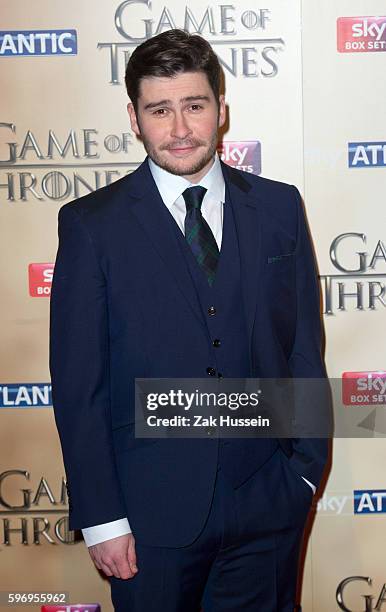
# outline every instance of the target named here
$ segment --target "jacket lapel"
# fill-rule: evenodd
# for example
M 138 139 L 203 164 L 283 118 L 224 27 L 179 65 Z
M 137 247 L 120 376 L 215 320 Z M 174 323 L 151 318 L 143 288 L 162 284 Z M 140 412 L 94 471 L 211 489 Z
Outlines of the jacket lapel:
M 130 192 L 131 204 L 129 210 L 136 218 L 161 258 L 165 263 L 167 270 L 174 278 L 178 287 L 200 323 L 204 326 L 202 313 L 195 287 L 184 259 L 181 255 L 180 249 L 172 224 L 175 220 L 163 202 L 157 188 L 146 159 L 132 176 L 132 180 Z M 171 224 L 168 219 L 170 215 Z
M 258 211 L 259 197 L 250 195 L 252 188 L 249 182 L 236 170 L 221 162 L 227 189 L 234 214 L 239 247 L 241 270 L 241 281 L 243 298 L 251 360 L 252 336 L 253 326 L 256 314 L 258 286 L 261 238 L 261 226 Z

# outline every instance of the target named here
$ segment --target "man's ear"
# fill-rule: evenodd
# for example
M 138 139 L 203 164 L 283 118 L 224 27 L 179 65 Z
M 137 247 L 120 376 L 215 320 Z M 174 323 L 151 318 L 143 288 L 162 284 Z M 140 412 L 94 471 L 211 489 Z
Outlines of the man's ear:
M 140 136 L 140 130 L 138 124 L 135 110 L 133 105 L 130 101 L 127 106 L 127 110 L 129 115 L 131 127 L 132 131 L 138 136 Z
M 225 99 L 224 95 L 220 95 L 219 100 L 219 112 L 218 123 L 218 127 L 222 127 L 224 124 L 226 120 L 226 110 Z

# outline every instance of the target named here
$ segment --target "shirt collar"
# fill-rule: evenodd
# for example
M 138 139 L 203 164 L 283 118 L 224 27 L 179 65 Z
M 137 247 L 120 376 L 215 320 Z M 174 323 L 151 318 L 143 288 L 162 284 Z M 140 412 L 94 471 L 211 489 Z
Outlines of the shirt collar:
M 161 197 L 166 206 L 170 209 L 175 202 L 182 194 L 186 188 L 195 185 L 181 176 L 175 175 L 163 169 L 152 160 L 148 158 L 149 167 Z M 207 192 L 205 198 L 209 196 L 211 200 L 221 203 L 225 202 L 225 184 L 220 162 L 217 152 L 216 152 L 213 164 L 206 174 L 197 184 L 206 188 Z

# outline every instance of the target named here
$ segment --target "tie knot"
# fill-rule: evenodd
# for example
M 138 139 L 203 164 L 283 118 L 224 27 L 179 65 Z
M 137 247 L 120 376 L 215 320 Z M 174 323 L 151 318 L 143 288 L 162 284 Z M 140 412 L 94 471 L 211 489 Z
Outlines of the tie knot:
M 190 187 L 185 190 L 182 195 L 185 201 L 187 213 L 188 212 L 193 209 L 200 209 L 205 194 L 207 189 L 201 186 L 193 186 L 195 187 Z

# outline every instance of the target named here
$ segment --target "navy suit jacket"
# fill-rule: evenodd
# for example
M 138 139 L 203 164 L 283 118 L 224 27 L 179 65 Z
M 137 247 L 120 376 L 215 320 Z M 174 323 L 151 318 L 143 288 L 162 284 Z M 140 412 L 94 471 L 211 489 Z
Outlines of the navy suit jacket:
M 185 263 L 179 255 L 176 237 L 161 208 L 163 204 L 146 159 L 136 171 L 108 186 L 61 207 L 59 214 L 59 243 L 52 286 L 50 332 L 50 365 L 54 411 L 62 446 L 69 495 L 70 529 L 82 528 L 111 521 L 128 515 L 135 536 L 146 544 L 182 546 L 190 543 L 201 530 L 210 506 L 216 472 L 218 439 L 163 440 L 134 438 L 134 377 L 204 377 L 203 355 L 207 355 L 207 335 L 196 292 Z M 323 378 L 326 374 L 321 354 L 321 335 L 319 291 L 312 249 L 299 194 L 295 187 L 236 170 L 222 163 L 223 174 L 233 207 L 240 251 L 242 296 L 247 326 L 251 372 L 254 377 Z M 318 486 L 326 460 L 327 442 L 320 439 L 278 440 L 295 470 Z M 260 465 L 257 451 L 256 468 Z

